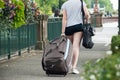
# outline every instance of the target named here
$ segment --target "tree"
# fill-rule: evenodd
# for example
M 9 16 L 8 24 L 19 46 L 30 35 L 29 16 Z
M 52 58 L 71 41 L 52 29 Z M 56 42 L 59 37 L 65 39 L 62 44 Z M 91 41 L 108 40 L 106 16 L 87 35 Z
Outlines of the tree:
M 67 0 L 59 0 L 59 8 L 61 8 L 62 4 Z
M 57 8 L 61 9 L 62 4 L 67 0 L 35 0 L 36 3 L 38 3 L 38 5 L 43 14 L 46 14 L 51 15 L 52 14 L 52 10 L 53 11 Z
M 106 12 L 107 11 L 111 11 L 109 12 L 113 11 L 113 7 L 111 2 L 109 1 L 111 0 L 99 0 L 100 5 L 103 5 L 104 4 Z
M 113 7 L 110 1 L 111 0 L 98 0 L 98 3 L 101 5 L 99 6 L 103 8 L 104 6 L 105 8 L 105 10 L 108 11 L 113 11 Z M 88 8 L 93 8 L 94 4 L 94 1 L 96 0 L 84 0 L 86 3 Z
M 38 5 L 43 14 L 46 14 L 51 15 L 52 14 L 52 10 L 53 12 L 55 8 L 59 8 L 60 9 L 62 5 L 66 0 L 35 0 L 36 3 L 38 3 Z M 107 12 L 108 10 L 111 11 L 113 10 L 112 4 L 111 4 L 110 0 L 98 0 L 98 1 L 100 5 L 100 7 L 104 7 L 104 5 Z M 94 0 L 84 0 L 86 3 L 88 8 L 93 8 L 94 2 Z
M 42 13 L 50 15 L 52 14 L 52 7 L 58 7 L 59 1 L 60 0 L 35 0 L 36 4 L 37 2 L 40 9 L 42 12 Z
M 84 0 L 87 5 L 88 8 L 91 8 L 92 3 L 91 5 L 92 1 L 95 1 L 93 0 Z

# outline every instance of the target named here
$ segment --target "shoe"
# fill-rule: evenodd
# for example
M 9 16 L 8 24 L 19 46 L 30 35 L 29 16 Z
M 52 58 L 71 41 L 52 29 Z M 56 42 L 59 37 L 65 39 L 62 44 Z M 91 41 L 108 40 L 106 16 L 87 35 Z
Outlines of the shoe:
M 79 74 L 79 71 L 76 69 L 72 69 L 72 74 Z

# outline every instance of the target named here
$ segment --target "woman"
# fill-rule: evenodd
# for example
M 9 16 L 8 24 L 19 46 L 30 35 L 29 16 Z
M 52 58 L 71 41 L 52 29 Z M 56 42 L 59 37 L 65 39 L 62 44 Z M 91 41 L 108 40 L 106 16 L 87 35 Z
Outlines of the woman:
M 81 0 L 69 0 L 67 1 L 63 4 L 61 9 L 62 9 L 63 18 L 62 19 L 62 31 L 61 35 L 66 35 L 71 41 L 73 45 L 73 50 L 72 65 L 72 69 L 71 69 L 73 74 L 79 74 L 79 70 L 78 72 L 77 67 L 78 58 L 80 50 L 80 45 L 82 37 L 82 28 L 83 28 L 82 26 L 83 22 L 82 17 L 82 13 L 81 9 L 82 3 L 81 5 Z M 86 6 L 85 2 L 83 0 L 83 9 L 85 13 L 85 16 L 87 23 L 90 17 L 90 15 Z

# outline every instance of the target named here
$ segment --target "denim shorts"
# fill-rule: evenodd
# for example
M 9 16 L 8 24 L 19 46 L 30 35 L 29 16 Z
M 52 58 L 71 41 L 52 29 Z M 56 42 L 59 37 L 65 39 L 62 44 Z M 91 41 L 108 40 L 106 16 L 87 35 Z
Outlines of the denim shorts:
M 65 35 L 72 35 L 77 32 L 82 32 L 83 30 L 83 25 L 81 24 L 75 24 L 77 25 L 70 26 L 65 28 Z

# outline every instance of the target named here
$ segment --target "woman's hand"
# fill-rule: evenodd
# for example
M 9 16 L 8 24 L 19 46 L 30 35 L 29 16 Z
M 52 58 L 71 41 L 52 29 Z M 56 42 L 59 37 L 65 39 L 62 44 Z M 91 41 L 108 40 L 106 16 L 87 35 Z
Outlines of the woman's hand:
M 65 36 L 65 33 L 61 33 L 61 36 Z

